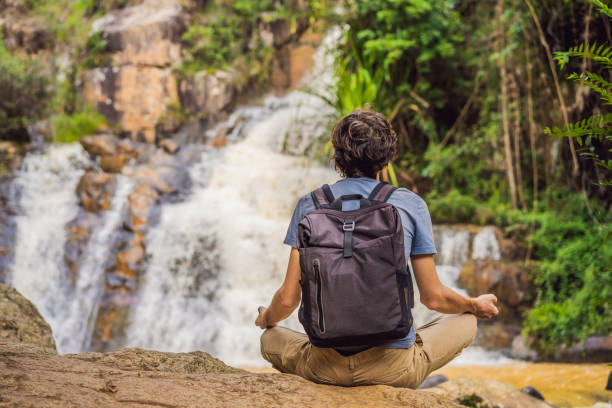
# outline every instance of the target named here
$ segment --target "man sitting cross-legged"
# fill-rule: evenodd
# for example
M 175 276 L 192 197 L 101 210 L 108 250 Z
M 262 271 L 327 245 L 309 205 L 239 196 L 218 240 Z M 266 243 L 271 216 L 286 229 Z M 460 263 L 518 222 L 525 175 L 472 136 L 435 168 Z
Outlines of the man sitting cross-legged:
M 397 137 L 385 117 L 373 111 L 356 111 L 339 120 L 332 133 L 335 166 L 344 177 L 333 185 L 324 187 L 302 197 L 296 207 L 284 242 L 292 247 L 285 279 L 268 308 L 261 307 L 255 324 L 265 330 L 261 337 L 262 356 L 281 372 L 297 374 L 314 382 L 347 386 L 379 384 L 415 388 L 433 371 L 447 364 L 472 342 L 477 332 L 476 318 L 487 319 L 498 314 L 495 295 L 487 294 L 472 298 L 461 295 L 439 282 L 433 257 L 435 250 L 431 221 L 427 206 L 419 196 L 404 188 L 396 189 L 375 179 L 396 154 Z M 444 315 L 418 328 L 411 327 L 412 283 L 406 264 L 409 259 L 423 305 Z M 300 319 L 308 335 L 277 326 L 278 322 L 288 317 L 301 302 Z M 381 230 L 387 235 L 377 236 Z

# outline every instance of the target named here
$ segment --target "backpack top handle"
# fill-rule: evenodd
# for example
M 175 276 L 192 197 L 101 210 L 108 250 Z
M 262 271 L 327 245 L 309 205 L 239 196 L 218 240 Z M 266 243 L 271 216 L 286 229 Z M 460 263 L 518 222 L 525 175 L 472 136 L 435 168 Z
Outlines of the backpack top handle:
M 330 206 L 331 209 L 339 211 L 342 211 L 342 202 L 344 201 L 359 200 L 360 204 L 360 209 L 362 209 L 371 206 L 373 203 L 359 194 L 351 194 L 347 195 L 344 195 L 333 201 Z

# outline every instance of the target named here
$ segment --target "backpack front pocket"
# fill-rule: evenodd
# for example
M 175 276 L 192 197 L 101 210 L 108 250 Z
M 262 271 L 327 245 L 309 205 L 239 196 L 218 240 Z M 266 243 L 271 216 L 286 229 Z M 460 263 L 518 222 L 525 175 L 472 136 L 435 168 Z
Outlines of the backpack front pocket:
M 313 261 L 313 266 L 315 278 L 316 286 L 316 300 L 318 311 L 318 318 L 319 328 L 321 333 L 325 333 L 325 322 L 323 304 L 323 298 L 322 300 L 323 293 L 322 280 L 320 268 L 320 262 L 318 258 Z

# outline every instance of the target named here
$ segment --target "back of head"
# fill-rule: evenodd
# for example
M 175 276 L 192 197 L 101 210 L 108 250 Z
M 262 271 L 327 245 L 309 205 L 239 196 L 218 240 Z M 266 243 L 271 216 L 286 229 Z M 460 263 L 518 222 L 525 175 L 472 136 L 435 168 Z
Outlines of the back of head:
M 378 172 L 383 169 L 396 155 L 398 139 L 390 124 L 382 114 L 371 110 L 357 110 L 342 118 L 334 127 L 331 137 L 334 150 L 333 160 L 337 170 L 345 177 L 366 177 L 375 178 Z

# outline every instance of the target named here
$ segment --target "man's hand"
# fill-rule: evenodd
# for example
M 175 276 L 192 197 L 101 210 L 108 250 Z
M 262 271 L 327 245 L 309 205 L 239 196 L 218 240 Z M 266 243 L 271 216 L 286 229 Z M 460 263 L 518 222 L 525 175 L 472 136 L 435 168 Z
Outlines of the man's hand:
M 497 303 L 497 297 L 492 294 L 484 294 L 472 299 L 473 313 L 477 318 L 482 319 L 489 319 L 499 314 L 498 308 L 494 305 Z
M 255 324 L 262 329 L 270 328 L 276 326 L 268 324 L 265 311 L 266 312 L 267 308 L 262 306 L 261 305 L 258 309 L 259 315 L 256 320 Z

